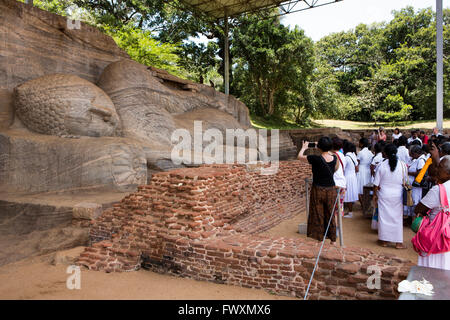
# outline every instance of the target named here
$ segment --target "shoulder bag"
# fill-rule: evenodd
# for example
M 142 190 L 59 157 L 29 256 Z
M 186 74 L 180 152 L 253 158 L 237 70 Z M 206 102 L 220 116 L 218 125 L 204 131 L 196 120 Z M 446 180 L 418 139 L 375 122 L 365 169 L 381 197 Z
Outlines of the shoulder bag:
M 445 253 L 450 251 L 450 218 L 449 207 L 446 189 L 443 184 L 439 185 L 440 201 L 442 209 L 440 210 L 431 222 L 429 216 L 424 217 L 417 233 L 411 240 L 415 251 L 424 257 L 433 254 Z

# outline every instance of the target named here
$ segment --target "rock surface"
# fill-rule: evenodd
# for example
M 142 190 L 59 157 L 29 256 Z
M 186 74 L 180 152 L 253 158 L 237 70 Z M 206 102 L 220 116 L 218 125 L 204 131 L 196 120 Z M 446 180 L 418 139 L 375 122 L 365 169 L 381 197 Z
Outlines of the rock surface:
M 80 29 L 74 28 L 73 22 L 63 17 L 14 0 L 0 0 L 0 89 L 12 89 L 28 80 L 48 74 L 59 73 L 75 74 L 95 84 L 104 67 L 110 63 L 128 57 L 126 53 L 118 47 L 112 38 L 106 35 L 96 28 L 83 23 L 79 24 Z
M 74 139 L 28 133 L 29 131 L 16 129 L 0 133 L 0 190 L 30 192 L 78 192 L 89 189 L 126 191 L 135 189 L 137 185 L 145 184 L 147 180 L 147 171 L 145 155 L 139 143 L 130 139 L 115 137 L 101 137 L 97 138 L 85 137 Z

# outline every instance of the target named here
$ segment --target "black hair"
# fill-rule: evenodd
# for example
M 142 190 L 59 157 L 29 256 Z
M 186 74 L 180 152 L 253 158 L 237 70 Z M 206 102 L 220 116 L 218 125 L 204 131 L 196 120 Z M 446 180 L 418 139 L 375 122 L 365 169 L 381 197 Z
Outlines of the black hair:
M 418 140 L 413 140 L 410 144 L 410 146 L 416 145 L 420 146 L 423 144 Z
M 411 146 L 410 150 L 411 154 L 416 154 L 420 155 L 423 154 L 422 146 L 418 145 L 415 144 Z
M 423 153 L 427 154 L 430 153 L 430 145 L 428 144 L 423 144 L 422 149 Z
M 440 149 L 444 157 L 445 154 L 446 155 L 450 155 L 450 142 L 446 142 L 440 146 Z
M 332 149 L 333 145 L 332 140 L 328 137 L 324 136 L 319 139 L 317 144 L 317 148 L 321 149 L 324 152 L 330 151 Z
M 399 147 L 399 140 L 398 139 L 394 139 L 392 143 L 397 147 Z
M 384 144 L 380 142 L 376 143 L 374 146 L 374 150 L 376 154 L 377 154 L 383 151 L 384 147 Z
M 356 153 L 356 146 L 352 143 L 349 142 L 345 144 L 344 147 L 343 152 L 344 150 L 344 154 L 346 154 L 350 152 Z
M 361 138 L 359 141 L 359 142 L 362 146 L 364 148 L 369 146 L 369 142 L 367 138 Z
M 398 146 L 406 146 L 407 144 L 407 139 L 406 137 L 402 135 L 402 137 L 401 135 L 398 139 Z
M 394 131 L 395 132 L 396 130 L 399 134 L 400 133 L 400 129 L 399 128 L 395 128 Z
M 425 132 L 426 131 L 422 130 L 421 129 L 420 134 L 425 134 Z
M 437 144 L 440 145 L 446 142 L 447 142 L 447 138 L 445 136 L 441 135 L 437 137 Z
M 334 137 L 332 138 L 333 150 L 341 150 L 339 149 L 343 148 L 343 141 L 338 137 Z
M 398 162 L 397 153 L 397 148 L 395 145 L 391 144 L 387 144 L 384 149 L 384 153 L 389 162 L 389 167 L 390 165 L 391 172 L 395 171 Z

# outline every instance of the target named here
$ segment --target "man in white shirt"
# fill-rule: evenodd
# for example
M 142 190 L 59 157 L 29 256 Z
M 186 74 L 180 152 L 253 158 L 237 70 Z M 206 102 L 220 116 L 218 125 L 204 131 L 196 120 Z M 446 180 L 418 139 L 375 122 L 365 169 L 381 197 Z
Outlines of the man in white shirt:
M 414 141 L 416 140 L 420 142 L 420 145 L 422 145 L 422 141 L 421 140 L 418 136 L 418 132 L 416 130 L 412 130 L 414 131 L 411 131 L 411 137 L 407 139 L 408 144 L 410 144 Z
M 434 128 L 433 129 L 432 137 L 435 137 L 436 138 L 442 135 L 439 131 L 439 128 L 436 127 Z

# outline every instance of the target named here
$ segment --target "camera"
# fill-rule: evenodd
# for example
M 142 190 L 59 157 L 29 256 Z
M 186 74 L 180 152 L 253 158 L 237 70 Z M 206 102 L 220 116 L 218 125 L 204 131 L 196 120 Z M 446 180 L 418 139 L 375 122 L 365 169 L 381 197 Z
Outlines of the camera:
M 308 148 L 315 148 L 317 143 L 315 142 L 310 142 L 309 141 Z

